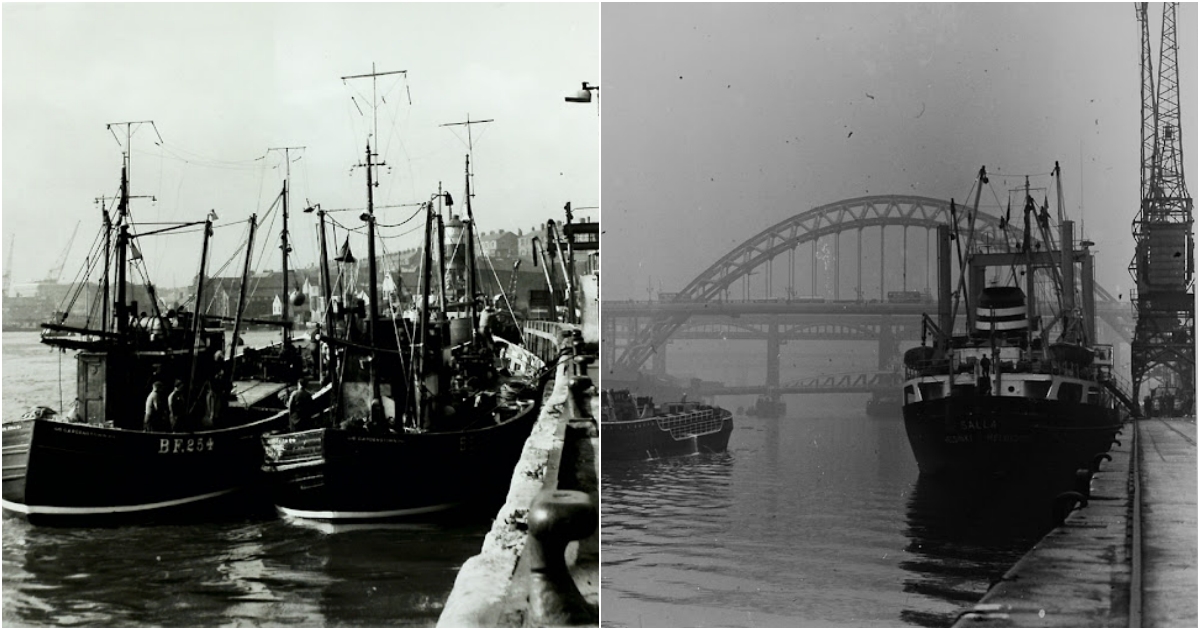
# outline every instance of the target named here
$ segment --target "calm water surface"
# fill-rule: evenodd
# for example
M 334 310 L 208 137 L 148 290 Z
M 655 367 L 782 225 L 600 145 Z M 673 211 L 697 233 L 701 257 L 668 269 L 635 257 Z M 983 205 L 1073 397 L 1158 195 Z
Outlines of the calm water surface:
M 485 517 L 461 518 L 443 523 L 319 527 L 267 517 L 214 519 L 209 523 L 144 525 L 103 528 L 35 528 L 19 519 L 3 519 L 3 626 L 434 626 L 461 564 L 478 551 L 490 524 Z M 30 405 L 40 404 L 59 409 L 59 353 L 37 343 L 37 333 L 3 333 L 3 419 L 16 419 Z M 62 354 L 63 398 L 68 404 L 74 397 L 74 357 Z M 246 338 L 251 345 L 272 337 L 267 333 L 251 334 Z
M 864 412 L 865 396 L 787 397 L 789 418 L 759 419 L 737 415 L 728 453 L 604 466 L 602 472 L 602 624 L 611 627 L 666 626 L 949 626 L 961 608 L 972 605 L 1049 527 L 1049 499 L 1016 482 L 985 480 L 954 484 L 920 479 L 900 418 L 870 419 Z M 728 407 L 750 404 L 753 399 L 725 401 Z M 721 371 L 701 377 L 721 378 Z M 698 357 L 687 363 L 704 364 Z

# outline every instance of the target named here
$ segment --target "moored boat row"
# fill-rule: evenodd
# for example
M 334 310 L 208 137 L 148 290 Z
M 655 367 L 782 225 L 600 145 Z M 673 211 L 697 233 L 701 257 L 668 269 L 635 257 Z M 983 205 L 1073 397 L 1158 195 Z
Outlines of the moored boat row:
M 257 507 L 274 505 L 283 515 L 320 520 L 361 520 L 421 515 L 503 496 L 503 486 L 537 417 L 544 362 L 510 338 L 476 277 L 475 251 L 479 248 L 468 173 L 464 216 L 454 216 L 452 196 L 441 189 L 418 209 L 425 222 L 420 288 L 410 307 L 379 298 L 373 189 L 379 164 L 368 139 L 365 156 L 368 283 L 366 300 L 353 287 L 331 284 L 325 247 L 326 212 L 318 210 L 323 295 L 335 296 L 324 310 L 324 321 L 307 336 L 293 338 L 287 302 L 300 303 L 305 297 L 289 290 L 288 179 L 275 203 L 282 213 L 283 296 L 282 341 L 256 350 L 239 345 L 257 216 L 250 216 L 242 289 L 230 339 L 223 332 L 227 318 L 179 311 L 142 313 L 126 297 L 126 269 L 139 254 L 133 244 L 151 234 L 136 234 L 129 213 L 128 156 L 126 152 L 116 216 L 103 225 L 104 293 L 95 299 L 105 312 L 86 327 L 46 325 L 43 344 L 76 351 L 77 402 L 68 412 L 38 407 L 20 421 L 4 424 L 3 511 L 36 521 L 159 516 L 192 507 L 207 511 L 236 496 Z M 201 305 L 214 212 L 206 220 L 163 229 L 203 225 L 204 241 L 194 303 Z

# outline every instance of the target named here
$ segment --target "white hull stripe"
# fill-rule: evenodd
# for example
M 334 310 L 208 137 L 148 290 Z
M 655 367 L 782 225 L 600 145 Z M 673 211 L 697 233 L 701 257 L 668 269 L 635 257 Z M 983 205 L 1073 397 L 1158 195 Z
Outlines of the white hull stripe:
M 301 510 L 277 506 L 277 510 L 284 515 L 295 518 L 322 520 L 357 519 L 378 519 L 423 514 L 447 510 L 456 506 L 457 502 L 437 505 L 394 510 L 372 511 L 319 511 Z
M 981 320 L 977 321 L 977 329 L 982 330 L 1022 330 L 1028 328 L 1028 322 L 1024 319 L 1016 321 L 996 322 L 988 322 Z
M 1016 315 L 1024 315 L 1026 311 L 1025 306 L 1018 306 L 1014 307 L 994 308 L 977 307 L 977 315 L 980 317 L 1010 317 Z
M 146 504 L 115 506 L 75 507 L 28 505 L 0 499 L 0 506 L 7 510 L 23 514 L 67 515 L 92 515 L 142 512 L 188 504 L 213 498 L 233 492 L 233 488 L 185 498 Z

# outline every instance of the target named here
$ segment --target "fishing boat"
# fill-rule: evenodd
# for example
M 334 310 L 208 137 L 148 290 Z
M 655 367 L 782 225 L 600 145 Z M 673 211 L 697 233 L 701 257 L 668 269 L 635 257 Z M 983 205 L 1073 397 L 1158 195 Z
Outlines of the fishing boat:
M 204 238 L 195 301 L 201 304 L 214 212 L 204 221 L 183 223 L 138 234 L 131 219 L 128 173 L 129 152 L 125 151 L 115 220 L 105 209 L 102 235 L 88 260 L 104 262 L 100 298 L 89 305 L 85 325 L 44 324 L 43 344 L 76 352 L 77 397 L 70 410 L 61 413 L 48 407 L 35 407 L 20 420 L 3 425 L 3 510 L 36 521 L 155 515 L 207 506 L 251 488 L 261 479 L 261 434 L 288 421 L 282 398 L 289 384 L 247 380 L 233 381 L 225 357 L 224 334 L 219 322 L 181 310 L 161 311 L 152 283 L 145 285 L 147 315 L 130 296 L 127 274 L 142 259 L 134 242 L 156 234 L 203 226 Z
M 467 171 L 466 217 L 443 219 L 445 209 L 453 209 L 453 198 L 441 189 L 421 206 L 426 218 L 419 293 L 414 321 L 393 308 L 385 317 L 379 311 L 374 195 L 376 156 L 368 139 L 365 155 L 367 211 L 363 216 L 368 242 L 368 298 L 357 308 L 327 313 L 327 332 L 319 338 L 330 358 L 335 400 L 315 427 L 264 435 L 265 464 L 277 510 L 288 517 L 329 521 L 392 519 L 442 511 L 501 494 L 537 417 L 538 393 L 530 377 L 540 366 L 540 361 L 520 347 L 490 333 L 488 312 L 479 299 L 474 257 L 474 217 L 471 207 L 469 155 Z M 373 72 L 365 77 L 375 78 L 387 74 Z M 319 230 L 324 251 L 323 223 Z
M 719 407 L 697 402 L 683 401 L 657 405 L 648 397 L 635 397 L 627 390 L 606 390 L 601 402 L 602 410 L 601 430 L 603 438 L 602 460 L 639 460 L 688 455 L 706 452 L 722 452 L 726 450 L 733 427 L 732 413 Z
M 1023 244 L 1006 252 L 973 252 L 970 237 L 959 271 L 959 295 L 968 295 L 966 334 L 953 335 L 956 306 L 951 304 L 950 226 L 939 226 L 939 321 L 924 315 L 922 345 L 905 352 L 905 379 L 902 386 L 903 414 L 908 439 L 922 474 L 1014 473 L 1037 469 L 1072 473 L 1097 454 L 1106 452 L 1122 421 L 1119 404 L 1129 400 L 1113 375 L 1112 347 L 1096 343 L 1091 250 L 1087 241 L 1075 245 L 1072 222 L 1063 218 L 1061 182 L 1059 186 L 1059 236 L 1057 246 L 1051 236 L 1048 203 L 1039 208 L 1030 195 L 1026 181 Z M 989 268 L 1025 285 L 999 283 L 983 287 Z M 1042 245 L 1036 247 L 1031 234 L 1031 221 L 1040 229 Z M 988 179 L 981 168 L 975 200 L 978 208 L 979 191 Z M 1042 296 L 1051 316 L 1040 316 L 1038 295 Z

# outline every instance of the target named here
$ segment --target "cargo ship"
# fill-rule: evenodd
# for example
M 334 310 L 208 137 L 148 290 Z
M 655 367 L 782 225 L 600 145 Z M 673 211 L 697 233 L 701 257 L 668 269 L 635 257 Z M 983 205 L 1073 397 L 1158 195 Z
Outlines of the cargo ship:
M 939 278 L 939 321 L 923 316 L 923 344 L 907 351 L 902 389 L 904 422 L 911 447 L 922 475 L 970 473 L 1002 474 L 1051 469 L 1070 474 L 1107 450 L 1122 421 L 1120 406 L 1130 401 L 1113 376 L 1112 346 L 1095 343 L 1092 255 L 1087 240 L 1076 250 L 1071 221 L 1061 219 L 1057 251 L 1050 233 L 1048 210 L 1033 203 L 1026 183 L 1024 243 L 1004 253 L 966 252 L 959 275 L 968 295 L 966 335 L 954 335 L 950 261 L 951 225 L 938 228 Z M 1025 286 L 982 286 L 988 267 L 1002 268 L 1006 277 L 1023 279 Z M 1043 319 L 1037 310 L 1039 289 L 1055 315 Z M 1043 247 L 1031 247 L 1031 219 L 1040 228 Z M 988 182 L 981 168 L 979 187 Z

